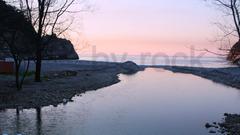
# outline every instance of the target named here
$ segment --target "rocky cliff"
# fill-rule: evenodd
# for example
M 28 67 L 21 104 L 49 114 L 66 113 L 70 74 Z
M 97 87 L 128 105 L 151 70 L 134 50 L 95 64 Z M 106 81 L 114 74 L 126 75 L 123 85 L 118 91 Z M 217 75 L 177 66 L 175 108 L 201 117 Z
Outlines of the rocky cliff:
M 78 55 L 75 50 L 73 44 L 68 40 L 67 39 L 59 38 L 53 35 L 54 36 L 46 36 L 46 38 L 45 39 L 47 43 L 44 52 L 44 59 L 79 59 Z
M 73 44 L 69 40 L 61 38 L 59 38 L 55 36 L 46 36 L 45 39 L 45 46 L 44 50 L 43 59 L 47 60 L 51 60 L 72 59 L 79 59 L 78 55 L 75 50 Z M 6 47 L 1 46 L 0 49 L 0 61 L 2 58 L 2 60 L 6 58 L 11 58 L 11 55 L 9 51 Z

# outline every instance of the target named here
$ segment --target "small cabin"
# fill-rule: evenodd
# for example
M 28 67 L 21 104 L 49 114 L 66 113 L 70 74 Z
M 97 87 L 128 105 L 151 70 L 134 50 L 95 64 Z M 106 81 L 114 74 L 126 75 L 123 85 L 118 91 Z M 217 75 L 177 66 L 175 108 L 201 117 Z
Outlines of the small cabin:
M 0 74 L 12 74 L 15 72 L 14 68 L 15 70 L 14 66 L 14 62 L 13 61 L 9 59 L 4 59 L 6 60 L 0 60 Z

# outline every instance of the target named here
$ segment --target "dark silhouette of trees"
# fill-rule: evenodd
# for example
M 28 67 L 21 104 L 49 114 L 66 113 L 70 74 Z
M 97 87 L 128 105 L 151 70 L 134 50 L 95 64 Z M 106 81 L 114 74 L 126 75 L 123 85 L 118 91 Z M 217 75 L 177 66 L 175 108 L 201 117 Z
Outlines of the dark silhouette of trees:
M 231 28 L 233 29 L 230 29 L 229 33 L 225 33 L 231 35 L 233 35 L 238 37 L 239 40 L 240 38 L 240 12 L 239 14 L 240 6 L 239 8 L 240 4 L 240 1 L 238 0 L 211 0 L 215 2 L 215 4 L 222 8 L 222 10 L 224 10 L 226 14 L 232 17 L 232 21 L 234 25 L 235 26 Z
M 25 12 L 26 15 L 31 22 L 34 27 L 37 34 L 37 41 L 38 41 L 35 53 L 36 66 L 35 81 L 40 83 L 41 79 L 41 72 L 42 62 L 43 52 L 45 47 L 48 43 L 49 41 L 44 40 L 45 35 L 54 35 L 52 34 L 60 35 L 66 31 L 70 26 L 72 24 L 73 18 L 69 18 L 69 16 L 65 16 L 63 19 L 63 16 L 67 13 L 75 13 L 79 11 L 70 11 L 69 8 L 73 5 L 75 0 L 17 0 L 17 5 L 15 2 L 14 4 L 19 6 L 20 9 Z
M 238 42 L 230 49 L 223 49 L 223 51 L 227 51 L 228 55 L 228 60 L 229 60 L 235 63 L 236 61 L 237 63 L 240 59 L 240 11 L 240 0 L 207 0 L 205 1 L 210 1 L 214 3 L 226 16 L 232 18 L 231 23 L 233 23 L 229 25 L 225 24 L 220 24 L 219 22 L 218 26 L 222 31 L 224 34 L 223 38 L 228 37 L 229 37 L 232 39 L 231 37 L 237 38 Z
M 16 86 L 19 90 L 21 89 L 25 78 L 28 71 L 30 59 L 32 59 L 34 56 L 33 52 L 35 51 L 36 45 L 35 47 L 36 39 L 36 33 L 29 20 L 24 16 L 23 12 L 18 10 L 15 8 L 11 6 L 6 4 L 3 0 L 0 0 L 0 19 L 1 17 L 0 26 L 0 39 L 2 48 L 8 48 L 14 60 L 15 64 L 15 68 Z M 26 62 L 27 60 L 27 65 L 25 71 L 22 76 L 22 78 L 20 78 L 20 68 L 23 62 Z

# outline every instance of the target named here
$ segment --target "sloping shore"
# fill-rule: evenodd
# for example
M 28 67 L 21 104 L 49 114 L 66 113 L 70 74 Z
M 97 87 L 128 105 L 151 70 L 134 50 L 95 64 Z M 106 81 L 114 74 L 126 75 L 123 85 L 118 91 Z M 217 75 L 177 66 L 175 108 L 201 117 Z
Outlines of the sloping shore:
M 235 88 L 240 89 L 240 68 L 238 67 L 217 68 L 208 68 L 194 67 L 190 67 L 172 66 L 151 66 L 154 68 L 160 68 L 171 71 L 177 73 L 193 74 L 194 75 L 199 76 L 206 79 L 211 80 L 214 82 L 218 83 L 231 87 Z
M 115 84 L 119 82 L 118 75 L 121 74 L 133 74 L 143 69 L 139 67 L 134 63 L 130 62 L 122 63 L 93 62 L 87 61 L 76 61 L 72 62 L 64 61 L 43 61 L 43 78 L 41 83 L 35 83 L 33 80 L 33 76 L 29 77 L 26 81 L 23 90 L 17 92 L 14 85 L 14 76 L 0 75 L 0 109 L 20 108 L 24 108 L 26 109 L 30 108 L 34 108 L 52 105 L 56 106 L 61 103 L 71 102 L 72 98 L 76 95 L 80 95 L 80 94 L 91 90 L 95 90 Z M 33 70 L 35 64 L 32 64 L 30 69 Z

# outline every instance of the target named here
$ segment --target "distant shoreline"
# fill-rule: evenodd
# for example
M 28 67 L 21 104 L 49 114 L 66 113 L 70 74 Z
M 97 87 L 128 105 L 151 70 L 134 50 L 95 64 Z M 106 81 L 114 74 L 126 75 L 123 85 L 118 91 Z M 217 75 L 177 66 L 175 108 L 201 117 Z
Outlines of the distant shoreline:
M 222 84 L 226 86 L 232 87 L 238 89 L 240 89 L 240 68 L 238 67 L 234 67 L 216 68 L 210 68 L 194 67 L 176 66 L 143 66 L 146 68 L 159 68 L 174 72 L 175 73 L 179 73 L 190 74 L 198 76 L 212 81 L 216 83 L 218 83 Z

